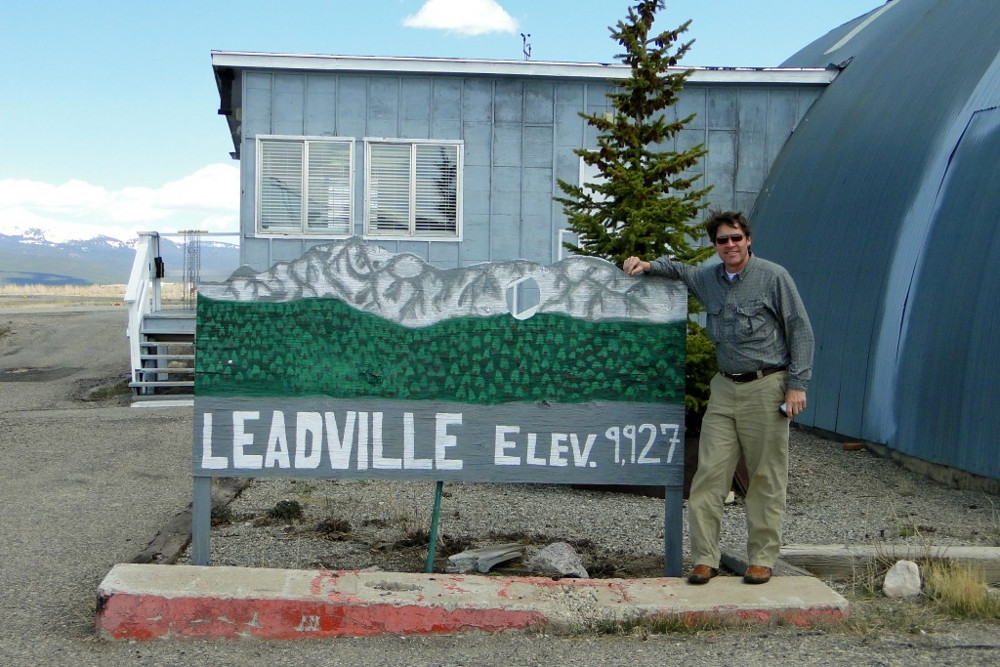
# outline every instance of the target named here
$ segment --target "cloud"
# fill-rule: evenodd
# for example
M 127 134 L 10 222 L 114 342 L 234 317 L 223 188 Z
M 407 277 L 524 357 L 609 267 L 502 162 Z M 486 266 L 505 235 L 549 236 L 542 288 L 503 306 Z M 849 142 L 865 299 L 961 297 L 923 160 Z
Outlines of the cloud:
M 137 231 L 157 231 L 169 233 L 187 229 L 200 229 L 213 232 L 238 232 L 239 188 L 239 167 L 226 164 L 212 164 L 180 179 L 157 187 L 128 187 L 114 191 L 76 179 L 57 185 L 22 179 L 0 179 L 0 234 L 19 234 L 28 229 L 37 228 L 44 230 L 51 241 L 86 239 L 101 235 L 127 240 L 135 237 Z
M 406 27 L 436 29 L 472 36 L 497 32 L 512 33 L 517 31 L 518 23 L 494 0 L 427 0 L 417 13 L 404 19 L 402 24 Z

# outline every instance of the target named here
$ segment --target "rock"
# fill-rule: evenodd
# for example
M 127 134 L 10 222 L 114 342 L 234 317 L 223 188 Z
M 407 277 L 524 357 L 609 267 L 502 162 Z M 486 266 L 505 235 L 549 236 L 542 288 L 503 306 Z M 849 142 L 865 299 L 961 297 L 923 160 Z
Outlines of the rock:
M 448 564 L 445 572 L 454 573 L 466 573 L 475 570 L 481 573 L 488 573 L 495 565 L 523 556 L 522 547 L 518 542 L 494 546 L 468 550 L 448 557 Z
M 894 564 L 885 577 L 883 591 L 886 597 L 893 598 L 912 597 L 918 595 L 921 589 L 921 580 L 919 568 L 915 562 L 907 560 L 900 560 Z
M 527 564 L 530 569 L 543 574 L 550 575 L 584 578 L 589 578 L 589 574 L 582 564 L 579 556 L 572 546 L 564 542 L 557 542 L 547 546 L 532 557 Z

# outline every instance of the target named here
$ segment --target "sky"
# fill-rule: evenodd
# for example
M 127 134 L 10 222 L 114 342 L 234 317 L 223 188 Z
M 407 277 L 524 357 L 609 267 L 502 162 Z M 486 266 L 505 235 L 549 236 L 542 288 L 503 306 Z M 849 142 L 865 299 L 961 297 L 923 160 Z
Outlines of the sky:
M 0 17 L 0 235 L 37 227 L 47 230 L 50 240 L 86 239 L 98 234 L 129 240 L 138 231 L 174 232 L 190 228 L 222 232 L 238 231 L 238 164 L 228 156 L 233 149 L 224 118 L 218 115 L 219 100 L 211 66 L 211 51 L 503 59 L 523 60 L 523 32 L 535 61 L 615 62 L 621 47 L 610 38 L 608 28 L 624 18 L 635 0 L 292 0 L 281 2 L 253 0 L 5 0 Z M 653 29 L 670 30 L 691 19 L 685 38 L 696 42 L 681 64 L 685 66 L 774 67 L 803 47 L 838 26 L 882 5 L 884 0 L 668 0 Z

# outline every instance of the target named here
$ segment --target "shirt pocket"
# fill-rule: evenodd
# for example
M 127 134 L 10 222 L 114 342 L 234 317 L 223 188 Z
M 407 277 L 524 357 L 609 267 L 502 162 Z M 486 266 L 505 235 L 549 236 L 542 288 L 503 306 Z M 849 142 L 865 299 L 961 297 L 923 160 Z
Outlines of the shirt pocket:
M 732 323 L 734 338 L 749 342 L 768 341 L 774 338 L 776 328 L 774 319 L 764 302 L 760 300 L 754 300 L 735 306 L 735 316 Z
M 725 339 L 725 319 L 723 316 L 723 311 L 724 307 L 722 302 L 710 303 L 703 304 L 706 315 L 706 331 L 709 338 L 712 342 L 717 344 Z

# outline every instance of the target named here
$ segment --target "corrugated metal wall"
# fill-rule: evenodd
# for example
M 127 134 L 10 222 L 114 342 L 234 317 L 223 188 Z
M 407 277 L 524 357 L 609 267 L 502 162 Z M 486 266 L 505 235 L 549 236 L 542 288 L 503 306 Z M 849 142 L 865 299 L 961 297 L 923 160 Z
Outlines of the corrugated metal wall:
M 1000 250 L 996 219 L 1000 206 L 999 144 L 996 106 L 1000 105 L 1000 4 L 992 0 L 898 0 L 833 31 L 784 63 L 791 67 L 843 62 L 844 70 L 813 106 L 773 167 L 754 211 L 756 251 L 786 266 L 798 282 L 817 336 L 817 349 L 808 409 L 799 421 L 841 434 L 882 443 L 907 454 L 995 479 L 1000 478 L 1000 404 L 994 378 L 1000 371 L 1000 359 L 990 335 L 1000 328 L 1000 297 L 992 287 L 991 262 Z
M 411 252 L 442 268 L 518 258 L 549 264 L 560 256 L 559 230 L 566 226 L 560 206 L 551 200 L 560 193 L 556 179 L 579 182 L 579 160 L 572 149 L 597 146 L 595 132 L 577 113 L 611 111 L 606 96 L 612 85 L 602 80 L 536 77 L 404 74 L 399 75 L 270 70 L 244 70 L 237 75 L 243 89 L 233 98 L 242 101 L 242 189 L 241 216 L 243 262 L 261 271 L 277 261 L 293 259 L 322 239 L 263 237 L 255 232 L 255 139 L 258 134 L 355 137 L 355 233 L 363 233 L 363 137 L 464 140 L 463 242 L 376 241 L 392 252 Z M 717 207 L 750 209 L 772 162 L 822 88 L 815 86 L 773 85 L 689 85 L 672 112 L 684 116 L 695 112 L 697 118 L 678 136 L 675 146 L 679 150 L 704 142 L 710 152 L 700 165 L 706 182 L 714 186 L 710 203 Z

